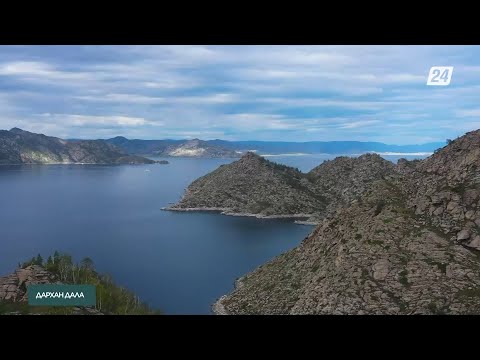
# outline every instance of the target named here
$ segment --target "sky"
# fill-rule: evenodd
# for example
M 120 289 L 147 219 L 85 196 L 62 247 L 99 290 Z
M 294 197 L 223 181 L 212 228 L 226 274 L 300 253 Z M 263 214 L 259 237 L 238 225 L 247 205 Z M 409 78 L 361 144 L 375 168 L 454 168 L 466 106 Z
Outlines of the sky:
M 0 46 L 0 129 L 18 128 L 64 138 L 107 138 L 117 136 L 142 139 L 188 138 L 238 140 L 295 141 L 328 141 L 339 140 L 378 141 L 390 144 L 415 144 L 440 141 L 480 128 L 480 46 L 184 46 L 143 46 Z M 425 86 L 430 66 L 455 66 L 450 86 Z

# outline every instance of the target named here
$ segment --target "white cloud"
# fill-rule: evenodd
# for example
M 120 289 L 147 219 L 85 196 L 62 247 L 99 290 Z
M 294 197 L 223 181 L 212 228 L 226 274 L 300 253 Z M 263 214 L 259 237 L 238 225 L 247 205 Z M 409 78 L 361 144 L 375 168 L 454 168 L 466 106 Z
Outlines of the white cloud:
M 150 121 L 143 118 L 123 116 L 97 116 L 87 115 L 65 114 L 56 114 L 44 113 L 39 116 L 51 120 L 49 121 L 60 122 L 64 126 L 101 126 L 105 125 L 110 126 L 122 126 L 131 127 L 149 125 L 160 126 L 164 125 L 163 122 L 155 121 Z
M 76 80 L 83 80 L 91 78 L 91 77 L 88 73 L 60 71 L 45 63 L 29 61 L 20 61 L 16 62 L 12 62 L 0 64 L 0 76 L 19 76 L 28 80 L 40 79 L 61 80 L 67 80 L 71 81 Z
M 136 94 L 114 93 L 110 93 L 104 95 L 100 94 L 93 96 L 76 96 L 75 98 L 80 100 L 97 102 L 118 103 L 152 104 L 185 104 L 206 105 L 227 103 L 231 103 L 239 101 L 239 98 L 233 94 L 223 93 L 194 96 L 175 96 L 163 97 L 149 96 Z
M 99 94 L 95 96 L 88 95 L 86 96 L 75 96 L 76 99 L 86 101 L 99 102 L 103 102 L 124 103 L 149 104 L 155 104 L 168 102 L 168 99 L 160 97 L 155 97 L 142 95 L 132 94 L 123 94 L 110 93 L 106 94 Z
M 376 120 L 367 120 L 363 121 L 355 121 L 344 124 L 339 127 L 341 129 L 352 129 L 356 128 L 363 127 L 374 124 L 378 124 L 382 121 Z
M 267 137 L 284 136 L 283 140 L 321 138 L 327 130 L 330 138 L 359 139 L 375 136 L 379 139 L 398 139 L 390 142 L 408 142 L 431 137 L 447 138 L 446 134 L 476 125 L 469 119 L 478 116 L 478 97 L 480 93 L 480 66 L 475 63 L 478 48 L 445 46 L 115 46 L 55 47 L 50 54 L 37 47 L 5 48 L 0 55 L 0 86 L 5 85 L 3 100 L 0 96 L 0 124 L 12 124 L 7 119 L 15 119 L 25 127 L 40 128 L 42 123 L 51 126 L 47 130 L 60 134 L 92 134 L 95 127 L 101 134 L 124 130 L 124 135 L 163 137 L 192 133 L 250 137 Z M 440 89 L 424 86 L 430 65 L 455 65 L 451 86 Z M 456 128 L 459 118 L 467 118 L 467 122 Z M 49 117 L 33 116 L 40 113 L 52 113 Z
M 224 116 L 224 119 L 218 124 L 221 126 L 229 126 L 239 131 L 250 131 L 258 129 L 269 130 L 284 130 L 296 128 L 299 124 L 299 122 L 292 119 L 288 119 L 281 115 L 256 113 L 238 113 Z

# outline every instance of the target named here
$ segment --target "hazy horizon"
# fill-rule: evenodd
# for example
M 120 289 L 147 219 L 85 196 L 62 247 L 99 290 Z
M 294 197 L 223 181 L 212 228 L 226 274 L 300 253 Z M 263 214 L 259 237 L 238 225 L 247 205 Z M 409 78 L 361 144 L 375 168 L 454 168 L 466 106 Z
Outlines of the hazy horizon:
M 399 144 L 387 143 L 365 140 L 367 141 L 347 140 L 324 140 L 302 141 L 297 141 L 293 140 L 289 141 L 279 140 L 256 140 L 248 139 L 230 140 L 219 138 L 212 138 L 210 139 L 206 138 L 190 137 L 176 138 L 172 137 L 156 138 L 133 138 L 126 135 L 117 135 L 115 136 L 102 138 L 94 137 L 81 137 L 75 136 L 61 139 L 72 140 L 106 140 L 120 137 L 125 138 L 128 140 L 153 141 L 166 141 L 170 140 L 177 141 L 187 141 L 191 140 L 210 141 L 246 142 L 255 142 L 278 143 L 296 143 L 301 144 L 305 143 L 326 142 L 348 142 L 371 143 L 380 143 L 385 145 L 398 146 L 421 145 L 446 143 L 446 139 L 442 141 L 441 140 L 422 143 L 413 143 Z M 15 127 L 8 129 L 0 129 L 9 131 L 15 128 L 28 132 L 35 133 L 34 131 L 24 128 Z M 47 136 L 54 136 L 47 133 L 40 133 Z

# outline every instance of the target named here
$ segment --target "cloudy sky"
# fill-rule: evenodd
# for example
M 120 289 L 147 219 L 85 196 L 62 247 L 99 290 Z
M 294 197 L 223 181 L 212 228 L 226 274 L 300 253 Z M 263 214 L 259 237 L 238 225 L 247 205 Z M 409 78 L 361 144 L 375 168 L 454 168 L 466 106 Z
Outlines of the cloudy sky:
M 20 128 L 66 138 L 104 138 L 122 135 L 131 138 L 155 139 L 168 138 L 189 138 L 242 140 L 313 141 L 344 140 L 379 141 L 394 144 L 407 144 L 441 141 L 480 127 L 480 47 L 476 46 L 0 46 L 0 129 Z M 445 87 L 425 86 L 430 66 L 455 66 L 451 84 Z

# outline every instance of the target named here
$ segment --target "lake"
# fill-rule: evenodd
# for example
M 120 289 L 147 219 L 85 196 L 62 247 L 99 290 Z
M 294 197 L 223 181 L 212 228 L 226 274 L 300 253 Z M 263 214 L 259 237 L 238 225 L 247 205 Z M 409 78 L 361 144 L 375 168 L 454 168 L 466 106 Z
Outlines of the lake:
M 95 165 L 44 165 L 0 166 L 0 187 L 1 191 L 0 214 L 0 276 L 12 272 L 19 262 L 25 261 L 39 253 L 45 258 L 56 250 L 71 254 L 77 262 L 87 256 L 93 259 L 98 271 L 111 274 L 116 283 L 133 291 L 144 301 L 168 314 L 209 314 L 211 304 L 222 295 L 232 290 L 234 280 L 276 256 L 298 245 L 312 230 L 311 226 L 297 225 L 288 220 L 260 219 L 224 216 L 213 213 L 185 213 L 162 211 L 161 208 L 179 200 L 185 189 L 193 180 L 233 160 L 229 159 L 204 159 L 168 158 L 170 164 L 109 166 Z M 307 171 L 327 159 L 335 157 L 328 155 L 268 157 L 270 160 L 298 167 L 301 171 Z M 402 156 L 390 157 L 395 161 Z

